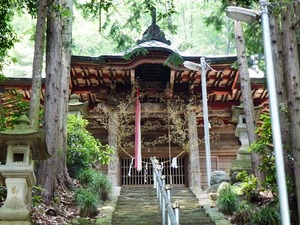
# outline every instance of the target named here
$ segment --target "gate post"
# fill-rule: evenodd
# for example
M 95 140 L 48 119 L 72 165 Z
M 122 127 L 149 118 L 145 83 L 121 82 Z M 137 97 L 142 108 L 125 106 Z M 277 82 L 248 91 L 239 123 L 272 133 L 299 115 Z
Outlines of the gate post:
M 113 187 L 119 187 L 120 185 L 120 160 L 118 155 L 118 151 L 117 144 L 118 146 L 117 139 L 118 119 L 118 115 L 116 111 L 112 110 L 109 114 L 108 136 L 108 145 L 109 145 L 114 148 L 114 152 L 111 157 L 111 160 L 108 166 L 108 177 L 111 182 Z
M 188 169 L 189 187 L 193 189 L 196 188 L 201 188 L 201 177 L 200 164 L 200 160 L 198 142 L 198 134 L 197 127 L 196 114 L 193 110 L 189 110 L 188 113 L 188 131 L 190 148 L 189 151 L 189 164 Z

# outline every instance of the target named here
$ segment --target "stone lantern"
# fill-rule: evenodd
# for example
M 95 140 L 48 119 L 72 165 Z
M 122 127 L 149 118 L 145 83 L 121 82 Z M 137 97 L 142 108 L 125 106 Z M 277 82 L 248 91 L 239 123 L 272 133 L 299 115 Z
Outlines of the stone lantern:
M 237 158 L 236 159 L 233 163 L 232 171 L 234 171 L 251 170 L 251 155 L 249 151 L 248 150 L 249 146 L 249 142 L 247 128 L 244 109 L 244 105 L 240 104 L 239 106 L 233 106 L 232 108 L 231 121 L 233 123 L 237 123 L 235 134 L 236 137 L 238 137 L 241 143 L 241 147 L 238 150 Z M 254 107 L 254 112 L 255 120 L 258 121 L 260 112 L 261 112 L 262 107 Z
M 30 129 L 29 128 L 30 123 L 26 116 L 21 116 L 12 130 L 0 132 L 0 160 L 6 164 L 0 164 L 0 172 L 5 179 L 5 183 L 7 188 L 7 197 L 3 205 L 0 209 L 0 221 L 15 221 L 10 223 L 4 223 L 7 224 L 30 224 L 30 212 L 32 192 L 32 188 L 36 182 L 36 178 L 34 172 L 34 164 L 33 160 L 44 160 L 50 157 L 49 153 L 47 152 L 44 132 Z

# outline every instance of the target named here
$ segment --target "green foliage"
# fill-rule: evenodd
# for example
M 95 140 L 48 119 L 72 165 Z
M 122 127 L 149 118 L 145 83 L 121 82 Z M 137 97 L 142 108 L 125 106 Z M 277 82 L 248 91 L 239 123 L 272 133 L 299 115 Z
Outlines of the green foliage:
M 42 194 L 43 190 L 42 188 L 38 186 L 34 186 L 32 189 L 32 206 L 36 206 L 40 204 L 41 203 L 43 199 Z
M 158 21 L 170 18 L 174 13 L 176 13 L 174 2 L 173 0 L 170 0 L 168 4 L 168 10 L 164 11 L 158 11 L 157 13 L 157 21 Z M 157 8 L 158 4 L 161 4 L 165 6 L 166 7 L 164 2 L 159 0 L 144 0 L 143 3 L 145 9 L 144 12 L 146 13 L 150 13 L 154 10 L 156 10 L 157 12 Z
M 142 15 L 147 14 L 149 19 L 153 9 L 156 8 L 157 14 L 157 21 L 166 22 L 166 26 L 164 27 L 174 33 L 176 26 L 168 22 L 173 14 L 175 13 L 175 7 L 172 0 L 169 1 L 167 5 L 164 1 L 150 0 L 139 1 L 127 0 L 124 1 L 116 7 L 111 0 L 107 1 L 94 0 L 83 4 L 77 3 L 77 7 L 81 10 L 85 18 L 89 18 L 95 20 L 95 18 L 99 19 L 99 32 L 105 37 L 112 40 L 116 46 L 115 51 L 123 51 L 134 46 L 136 37 L 133 36 L 139 35 L 142 31 L 143 21 Z
M 146 55 L 148 52 L 149 51 L 145 48 L 135 48 L 131 51 L 130 51 L 124 55 L 124 59 L 129 60 L 134 57 L 141 55 Z
M 239 205 L 239 206 L 236 212 L 235 211 L 232 220 L 236 225 L 243 225 L 247 224 L 251 221 L 252 213 L 254 210 L 254 206 L 247 203 L 248 202 L 242 201 Z
M 252 223 L 256 225 L 276 225 L 280 224 L 279 208 L 277 205 L 273 205 L 276 203 L 271 203 L 273 204 L 269 204 L 264 207 L 258 208 L 252 215 Z
M 0 81 L 4 77 L 2 73 L 1 74 L 4 64 L 8 62 L 6 61 L 8 57 L 8 52 L 14 45 L 19 39 L 12 24 L 13 17 L 16 12 L 24 11 L 28 11 L 33 16 L 36 12 L 38 0 L 21 0 L 23 1 L 15 0 L 0 0 L 0 32 L 1 36 L 0 41 Z
M 166 65 L 170 67 L 172 66 L 178 68 L 180 64 L 181 65 L 182 65 L 184 60 L 178 53 L 173 53 L 169 55 L 169 56 L 164 63 L 164 65 Z
M 249 174 L 245 171 L 244 171 L 237 173 L 237 179 L 242 181 L 242 191 L 247 197 L 251 197 L 257 194 L 258 185 L 259 183 L 257 178 L 252 174 L 248 175 Z
M 234 23 L 232 19 L 224 17 L 224 13 L 227 6 L 231 5 L 243 7 L 245 8 L 256 9 L 258 8 L 258 1 L 246 0 L 226 1 L 222 0 L 221 6 L 216 10 L 211 13 L 205 19 L 206 26 L 210 25 L 214 27 L 216 31 L 220 33 L 224 33 L 224 28 L 227 28 L 227 32 L 229 30 L 232 32 L 228 32 L 227 37 L 230 42 L 234 42 L 233 22 Z M 257 64 L 259 69 L 264 70 L 265 67 L 263 55 L 262 30 L 261 23 L 255 23 L 249 24 L 243 23 L 244 36 L 248 56 L 257 55 L 257 59 L 258 63 Z M 228 49 L 229 53 L 233 49 Z M 248 65 L 251 67 L 251 61 Z
M 99 203 L 99 200 L 97 195 L 89 189 L 81 188 L 76 190 L 74 196 L 77 203 L 79 207 L 80 211 L 80 215 L 83 217 L 93 217 L 97 215 L 98 214 L 98 210 L 97 207 Z
M 82 170 L 78 172 L 77 178 L 80 182 L 82 184 L 85 186 L 90 188 L 93 193 L 97 194 L 102 201 L 104 201 L 108 200 L 111 190 L 112 186 L 107 176 L 100 171 L 95 170 L 91 168 L 87 168 L 89 169 Z
M 79 117 L 75 115 L 68 115 L 68 131 L 67 144 L 68 142 L 67 151 L 67 165 L 69 173 L 71 177 L 75 177 L 77 172 L 81 169 L 85 169 L 89 167 L 98 163 L 104 164 L 108 164 L 110 160 L 110 156 L 113 152 L 113 149 L 107 145 L 102 145 L 101 142 L 93 137 L 92 134 L 87 131 L 86 128 L 88 121 Z
M 77 7 L 82 10 L 84 16 L 87 17 L 95 17 L 99 16 L 99 12 L 101 13 L 102 9 L 103 10 L 107 12 L 108 12 L 109 8 L 113 6 L 113 4 L 112 0 L 105 1 L 99 0 L 94 0 L 81 4 L 77 2 L 75 2 Z
M 280 224 L 279 208 L 277 203 L 273 202 L 257 207 L 253 205 L 243 201 L 244 202 L 241 202 L 237 210 L 234 214 L 232 218 L 232 221 L 237 225 L 253 224 L 256 225 L 276 225 Z
M 37 13 L 38 3 L 40 1 L 36 0 L 24 0 L 20 1 L 18 0 L 14 0 L 19 2 L 18 8 L 19 6 L 22 10 L 26 9 L 28 11 L 30 15 L 35 16 L 36 16 Z
M 8 129 L 12 129 L 16 122 L 22 115 L 26 115 L 29 116 L 29 113 L 30 105 L 28 101 L 24 99 L 23 95 L 15 89 L 12 89 L 5 92 L 4 95 L 6 98 L 6 107 L 1 108 L 2 112 L 1 111 L 2 115 L 0 121 L 0 128 L 1 130 Z
M 0 183 L 0 201 L 4 202 L 5 198 L 6 200 L 7 193 L 7 189 L 5 185 L 1 182 Z
M 226 186 L 219 191 L 219 195 L 216 203 L 218 210 L 225 214 L 230 215 L 232 215 L 238 208 L 240 201 L 239 196 L 234 192 L 232 187 L 229 185 L 227 186 Z
M 98 193 L 99 196 L 102 201 L 105 201 L 109 199 L 109 195 L 112 189 L 112 187 L 111 183 L 106 175 L 99 171 L 97 171 L 97 172 L 94 176 L 92 181 L 90 184 L 91 188 L 93 192 Z
M 95 174 L 95 170 L 91 168 L 86 168 L 88 169 L 82 169 L 78 172 L 76 177 L 79 181 L 81 184 L 86 185 L 90 184 L 92 182 L 94 174 Z
M 277 192 L 276 171 L 275 160 L 275 156 L 274 149 L 272 143 L 272 139 L 271 122 L 269 114 L 264 113 L 260 117 L 260 121 L 261 119 L 262 123 L 257 130 L 257 135 L 258 133 L 259 138 L 256 142 L 252 143 L 250 147 L 250 150 L 255 152 L 259 154 L 261 157 L 261 161 L 259 169 L 263 172 L 265 176 L 265 180 L 261 183 L 265 188 L 270 189 L 275 195 Z
M 17 38 L 12 26 L 11 23 L 13 16 L 13 11 L 11 8 L 11 1 L 9 0 L 0 0 L 0 32 L 1 36 L 0 41 L 0 72 L 3 68 L 3 64 L 5 59 L 7 55 L 8 50 L 12 47 L 17 40 Z
M 225 22 L 224 17 L 221 16 L 225 10 L 225 8 L 228 6 L 223 4 L 219 9 L 213 12 L 208 16 L 205 19 L 205 23 L 207 26 L 210 25 L 214 26 L 214 27 L 217 31 L 221 32 L 224 26 L 225 26 L 226 20 Z

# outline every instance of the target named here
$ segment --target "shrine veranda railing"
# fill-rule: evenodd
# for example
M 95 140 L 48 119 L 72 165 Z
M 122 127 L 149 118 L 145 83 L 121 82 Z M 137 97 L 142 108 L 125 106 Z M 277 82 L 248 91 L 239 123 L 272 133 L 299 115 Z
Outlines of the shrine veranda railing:
M 142 171 L 138 172 L 134 167 L 134 161 L 130 158 L 122 158 L 121 163 L 121 182 L 122 186 L 148 186 L 153 185 L 153 168 L 151 164 L 150 158 L 142 158 L 143 166 Z M 185 162 L 185 158 L 177 158 L 177 168 L 172 167 L 172 161 L 168 158 L 158 158 L 159 162 L 163 162 L 163 173 L 166 177 L 166 183 L 178 186 L 186 186 L 186 182 L 187 182 L 185 174 L 186 172 Z

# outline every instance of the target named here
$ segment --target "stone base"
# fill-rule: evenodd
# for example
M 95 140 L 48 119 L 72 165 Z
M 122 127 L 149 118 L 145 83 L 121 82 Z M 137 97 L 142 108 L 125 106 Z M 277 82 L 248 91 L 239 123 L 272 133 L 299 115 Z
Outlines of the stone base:
M 238 159 L 234 161 L 232 165 L 232 170 L 238 170 L 240 171 L 244 170 L 248 170 L 252 168 L 251 162 L 251 158 L 250 160 L 248 159 L 244 160 Z
M 25 222 L 30 221 L 30 214 L 29 210 L 25 209 L 14 209 L 3 206 L 0 210 L 0 220 L 3 221 L 16 221 Z
M 253 172 L 251 164 L 251 161 L 247 160 L 235 160 L 233 163 L 232 168 L 230 170 L 231 183 L 239 182 L 240 180 L 239 181 L 236 177 L 238 173 L 244 171 L 244 170 L 247 171 L 248 174 L 252 174 Z
M 31 225 L 32 223 L 28 221 L 0 221 L 0 225 Z
M 251 162 L 251 155 L 249 151 L 247 150 L 239 150 L 237 156 L 237 160 L 248 161 L 249 161 L 250 164 Z
M 118 197 L 120 194 L 121 190 L 121 186 L 113 186 L 112 189 L 112 196 L 114 197 Z

